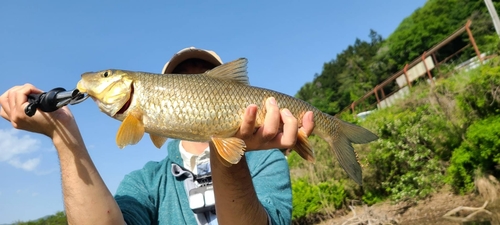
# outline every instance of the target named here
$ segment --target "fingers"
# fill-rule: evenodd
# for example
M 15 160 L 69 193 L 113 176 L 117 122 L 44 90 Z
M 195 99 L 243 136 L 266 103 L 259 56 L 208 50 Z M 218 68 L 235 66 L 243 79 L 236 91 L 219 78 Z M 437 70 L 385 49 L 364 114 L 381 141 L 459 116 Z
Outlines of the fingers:
M 26 84 L 22 86 L 17 86 L 11 89 L 8 96 L 9 100 L 9 104 L 11 112 L 11 117 L 14 116 L 20 116 L 19 114 L 25 115 L 24 114 L 24 107 L 26 107 L 28 97 L 27 96 L 32 93 L 37 93 L 41 92 L 41 91 L 30 84 Z
M 256 119 L 257 111 L 257 106 L 255 105 L 249 105 L 246 109 L 244 114 L 243 116 L 243 120 L 239 130 L 237 136 L 243 139 L 245 139 L 251 137 L 254 133 Z
M 9 112 L 9 115 L 11 118 L 13 111 L 15 111 L 16 97 L 16 93 L 19 88 L 21 88 L 21 86 L 16 86 L 12 88 L 7 92 L 7 104 Z M 14 113 L 15 115 L 15 112 Z
M 248 106 L 243 116 L 243 120 L 239 130 L 236 135 L 238 137 L 243 139 L 247 146 L 247 150 L 255 150 L 276 148 L 283 149 L 292 148 L 296 142 L 298 133 L 298 129 L 302 129 L 307 135 L 311 134 L 314 128 L 313 112 L 309 111 L 305 113 L 300 124 L 294 115 L 289 110 L 285 108 L 280 111 L 278 105 L 273 97 L 271 97 L 266 100 L 265 106 L 266 112 L 264 120 L 262 124 L 255 133 L 254 131 L 257 113 L 257 106 L 253 105 Z M 301 123 L 302 127 L 298 128 Z
M 5 112 L 5 107 L 1 106 L 0 107 L 0 116 L 2 116 L 2 118 L 3 118 L 10 121 L 8 117 L 9 117 L 7 114 L 6 110 Z M 0 104 L 2 104 L 1 101 Z
M 31 94 L 37 94 L 43 92 L 34 86 L 30 84 L 26 84 L 22 86 L 21 86 L 18 91 L 17 94 L 15 101 L 16 101 L 16 106 L 23 107 L 23 111 L 24 109 L 25 104 L 27 104 L 28 95 Z
M 52 138 L 56 135 L 61 135 L 54 131 L 62 127 L 63 130 L 71 129 L 77 133 L 78 129 L 71 113 L 66 107 L 64 107 L 51 113 L 38 112 L 30 118 L 25 113 L 25 108 L 28 103 L 28 95 L 41 93 L 42 91 L 30 84 L 24 84 L 26 85 L 13 87 L 0 96 L 0 103 L 1 107 L 0 111 L 0 115 L 7 120 L 10 121 L 13 127 L 19 129 L 46 135 Z
M 315 123 L 314 125 L 313 112 L 311 111 L 307 111 L 304 115 L 302 119 L 302 127 L 299 129 L 302 129 L 307 135 L 308 136 L 311 134 L 314 129 Z
M 288 109 L 285 109 L 281 110 L 281 118 L 283 122 L 283 131 L 280 138 L 280 135 L 276 135 L 277 140 L 281 146 L 278 148 L 289 148 L 294 146 L 297 138 L 298 126 L 298 122 L 297 120 Z
M 247 145 L 247 150 L 267 149 L 276 148 L 290 148 L 295 144 L 298 130 L 298 122 L 297 120 L 288 109 L 284 109 L 280 110 L 274 98 L 272 96 L 266 100 L 265 108 L 266 106 L 266 114 L 263 123 L 257 131 L 258 132 L 253 132 L 255 124 L 255 119 L 253 116 L 251 120 L 245 115 L 239 134 L 244 135 L 244 139 Z M 247 111 L 245 114 L 249 111 L 247 107 Z M 247 123 L 254 123 L 251 125 Z
M 26 107 L 27 101 L 27 96 L 32 93 L 40 93 L 41 91 L 30 84 L 26 84 L 22 86 L 17 86 L 13 87 L 0 96 L 0 107 L 1 105 L 0 115 L 4 118 L 8 120 L 12 123 L 14 127 L 18 127 L 16 121 L 20 118 L 25 117 L 24 110 L 25 105 Z
M 281 123 L 280 115 L 281 117 L 280 112 L 277 104 L 275 98 L 271 97 L 266 100 L 266 113 L 263 125 L 262 126 L 257 132 L 257 136 L 258 134 L 261 138 L 261 142 L 268 142 L 275 138 L 276 134 L 277 135 L 280 128 L 280 121 Z

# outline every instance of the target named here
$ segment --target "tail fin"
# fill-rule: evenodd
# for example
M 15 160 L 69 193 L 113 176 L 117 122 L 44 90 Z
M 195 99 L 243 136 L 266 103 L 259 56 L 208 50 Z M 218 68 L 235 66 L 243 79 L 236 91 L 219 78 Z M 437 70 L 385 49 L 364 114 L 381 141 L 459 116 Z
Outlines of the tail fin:
M 351 143 L 360 144 L 367 143 L 378 139 L 378 136 L 374 134 L 370 131 L 362 127 L 338 119 L 329 115 L 325 115 L 327 118 L 326 123 L 334 123 L 323 127 L 318 127 L 318 130 L 313 131 L 328 142 L 331 148 L 335 154 L 341 166 L 346 172 L 358 185 L 362 185 L 362 171 L 357 156 Z
M 378 139 L 378 136 L 366 129 L 357 125 L 346 122 L 339 119 L 337 119 L 340 123 L 340 127 L 342 131 L 352 143 L 359 144 L 369 143 L 370 142 Z

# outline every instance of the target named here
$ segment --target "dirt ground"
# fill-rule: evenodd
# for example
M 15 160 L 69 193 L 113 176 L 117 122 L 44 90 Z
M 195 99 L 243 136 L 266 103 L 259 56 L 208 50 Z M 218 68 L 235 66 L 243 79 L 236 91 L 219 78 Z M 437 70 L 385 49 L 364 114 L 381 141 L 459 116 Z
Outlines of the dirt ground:
M 469 207 L 482 207 L 485 203 L 485 199 L 478 195 L 472 195 L 460 196 L 454 195 L 449 192 L 441 192 L 419 202 L 402 202 L 394 205 L 388 202 L 374 205 L 370 207 L 366 206 L 357 206 L 354 208 L 355 214 L 351 211 L 347 214 L 322 221 L 318 225 L 338 225 L 385 224 L 405 224 L 409 225 L 432 224 L 448 225 L 467 224 L 483 224 L 500 225 L 500 198 L 489 202 L 485 208 L 490 214 L 482 211 L 476 214 L 466 223 L 443 218 L 446 213 L 460 206 Z M 474 212 L 472 211 L 462 210 L 452 215 L 461 219 Z M 372 218 L 371 223 L 368 223 L 368 218 Z

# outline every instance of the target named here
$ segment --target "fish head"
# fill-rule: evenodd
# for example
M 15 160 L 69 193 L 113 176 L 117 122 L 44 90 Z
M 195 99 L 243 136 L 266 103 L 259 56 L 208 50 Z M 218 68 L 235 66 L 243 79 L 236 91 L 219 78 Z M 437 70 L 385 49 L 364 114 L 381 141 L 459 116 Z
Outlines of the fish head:
M 130 103 L 133 89 L 133 80 L 126 71 L 114 70 L 105 70 L 97 72 L 89 72 L 82 74 L 81 79 L 77 85 L 77 89 L 82 93 L 87 93 L 96 103 L 101 111 L 112 117 L 113 117 L 128 104 Z

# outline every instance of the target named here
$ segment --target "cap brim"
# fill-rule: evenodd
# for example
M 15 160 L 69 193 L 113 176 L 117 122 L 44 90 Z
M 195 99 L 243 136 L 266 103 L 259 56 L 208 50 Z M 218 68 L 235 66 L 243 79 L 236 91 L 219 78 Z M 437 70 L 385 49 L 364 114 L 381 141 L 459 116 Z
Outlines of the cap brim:
M 174 55 L 169 62 L 166 63 L 163 68 L 162 73 L 165 74 L 172 73 L 172 72 L 179 64 L 188 59 L 190 59 L 195 58 L 204 60 L 213 64 L 217 66 L 222 65 L 223 62 L 220 58 L 215 52 L 207 50 L 199 49 L 192 47 L 188 48 L 183 49 Z

